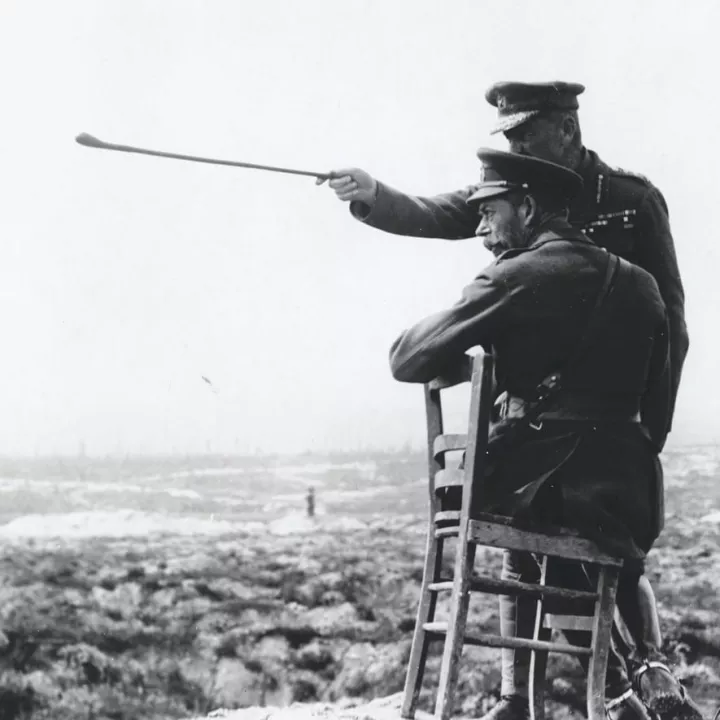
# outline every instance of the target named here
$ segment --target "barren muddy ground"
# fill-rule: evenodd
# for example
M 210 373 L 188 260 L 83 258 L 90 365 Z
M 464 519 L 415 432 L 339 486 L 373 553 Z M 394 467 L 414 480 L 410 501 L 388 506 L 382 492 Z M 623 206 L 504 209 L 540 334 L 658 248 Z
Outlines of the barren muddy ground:
M 256 462 L 228 460 L 145 461 L 61 463 L 52 466 L 24 463 L 3 467 L 5 523 L 2 531 L 0 605 L 0 718 L 104 719 L 183 718 L 215 709 L 389 695 L 402 689 L 416 608 L 425 542 L 425 487 L 422 455 L 376 455 L 365 457 Z M 709 718 L 720 703 L 720 587 L 718 450 L 695 448 L 666 454 L 667 525 L 649 561 L 649 574 L 657 595 L 666 647 L 678 673 Z M 457 712 L 476 717 L 498 700 L 499 650 L 468 648 L 462 665 Z M 551 703 L 555 717 L 580 717 L 584 690 L 581 672 L 571 659 L 553 659 Z M 471 625 L 497 631 L 496 597 L 477 597 L 471 608 Z M 436 652 L 431 659 L 421 704 L 429 710 L 440 658 Z M 499 572 L 499 553 L 479 552 L 476 564 Z M 316 491 L 317 515 L 311 520 L 304 516 L 306 493 L 311 485 Z

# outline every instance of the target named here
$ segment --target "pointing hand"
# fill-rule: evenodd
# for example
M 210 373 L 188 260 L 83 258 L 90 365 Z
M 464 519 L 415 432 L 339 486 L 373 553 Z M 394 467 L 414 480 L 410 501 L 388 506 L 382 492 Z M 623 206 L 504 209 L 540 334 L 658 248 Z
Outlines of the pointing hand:
M 334 190 L 339 199 L 346 202 L 351 201 L 361 202 L 373 206 L 377 190 L 377 181 L 364 170 L 356 168 L 334 170 L 330 173 L 328 178 L 318 178 L 315 184 L 320 185 L 328 179 L 329 187 Z

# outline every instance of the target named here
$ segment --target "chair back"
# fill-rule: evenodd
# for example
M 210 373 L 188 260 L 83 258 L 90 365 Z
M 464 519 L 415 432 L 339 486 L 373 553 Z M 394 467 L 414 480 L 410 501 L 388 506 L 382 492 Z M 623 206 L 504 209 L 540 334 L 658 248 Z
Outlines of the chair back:
M 494 357 L 490 354 L 481 352 L 473 356 L 466 356 L 466 360 L 449 375 L 439 376 L 424 386 L 428 448 L 429 499 L 431 514 L 437 522 L 458 522 L 460 518 L 460 508 L 442 511 L 440 497 L 448 488 L 456 487 L 462 490 L 462 507 L 466 518 L 475 496 L 482 492 L 490 418 L 493 402 Z M 467 434 L 445 434 L 444 429 L 442 391 L 466 382 L 470 382 L 470 398 Z M 447 469 L 446 454 L 464 450 L 463 468 Z

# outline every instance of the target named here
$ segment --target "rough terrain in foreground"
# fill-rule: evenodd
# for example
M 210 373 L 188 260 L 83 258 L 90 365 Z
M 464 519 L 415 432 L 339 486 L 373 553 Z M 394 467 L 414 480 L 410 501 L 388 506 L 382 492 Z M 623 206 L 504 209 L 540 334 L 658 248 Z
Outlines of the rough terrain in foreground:
M 420 511 L 401 515 L 390 505 L 381 512 L 344 518 L 338 512 L 315 520 L 206 534 L 147 533 L 116 537 L 6 538 L 0 548 L 0 713 L 1 720 L 176 720 L 235 712 L 241 720 L 299 720 L 306 717 L 374 718 L 381 720 L 394 713 L 403 683 L 415 616 L 425 542 L 424 514 Z M 720 702 L 720 537 L 718 530 L 720 499 L 717 466 L 701 471 L 684 459 L 681 473 L 668 462 L 667 526 L 648 563 L 648 574 L 656 591 L 667 653 L 708 720 Z M 499 651 L 468 647 L 461 668 L 456 712 L 477 719 L 499 699 Z M 550 717 L 579 720 L 585 685 L 578 667 L 570 658 L 553 658 L 548 706 Z M 498 623 L 496 598 L 478 597 L 471 606 L 470 626 L 496 632 Z M 439 667 L 439 646 L 430 659 L 420 708 L 430 711 Z M 476 568 L 499 572 L 499 552 L 478 552 Z M 386 700 L 366 706 L 374 697 Z

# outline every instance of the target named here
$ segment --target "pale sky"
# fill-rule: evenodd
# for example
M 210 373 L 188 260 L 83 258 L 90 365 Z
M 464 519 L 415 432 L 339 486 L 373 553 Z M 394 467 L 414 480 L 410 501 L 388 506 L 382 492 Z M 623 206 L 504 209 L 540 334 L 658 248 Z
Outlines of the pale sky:
M 686 290 L 690 346 L 671 444 L 713 440 L 720 432 L 718 231 L 716 226 L 719 44 L 720 11 L 715 0 L 532 1 L 428 0 L 195 0 L 3 0 L 0 10 L 2 81 L 0 323 L 4 341 L 0 365 L 0 454 L 75 452 L 82 441 L 89 453 L 222 451 L 237 452 L 423 445 L 424 424 L 421 388 L 394 382 L 387 364 L 388 347 L 403 328 L 457 300 L 461 288 L 492 260 L 478 241 L 447 242 L 390 236 L 360 225 L 330 190 L 304 178 L 84 149 L 73 140 L 83 130 L 110 142 L 321 171 L 357 165 L 399 189 L 426 195 L 453 190 L 473 181 L 478 172 L 477 147 L 504 143 L 488 135 L 496 111 L 483 100 L 486 87 L 498 80 L 565 80 L 585 83 L 580 109 L 584 141 L 608 163 L 646 174 L 666 195 Z

